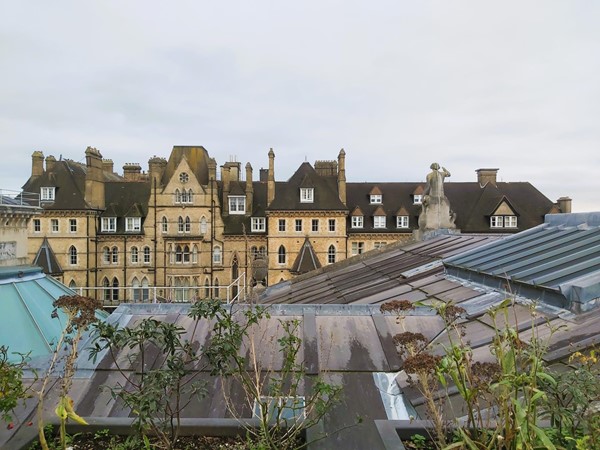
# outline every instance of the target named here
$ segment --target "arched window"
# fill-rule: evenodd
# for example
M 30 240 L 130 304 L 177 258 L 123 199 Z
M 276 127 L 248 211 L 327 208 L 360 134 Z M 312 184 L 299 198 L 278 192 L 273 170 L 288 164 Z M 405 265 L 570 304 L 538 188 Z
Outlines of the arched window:
M 221 264 L 222 262 L 222 255 L 220 246 L 215 246 L 213 250 L 213 263 L 216 264 Z
M 191 229 L 191 224 L 190 219 L 191 218 L 187 217 L 185 219 L 185 233 L 190 233 Z
M 183 258 L 183 254 L 181 245 L 177 245 L 175 248 L 175 262 L 178 263 L 182 263 Z
M 178 231 L 179 233 L 183 233 L 184 231 L 184 222 L 182 217 L 180 216 L 178 219 Z
M 112 249 L 112 263 L 114 264 L 118 264 L 118 249 L 115 245 Z
M 281 264 L 285 264 L 286 262 L 286 250 L 284 246 L 282 245 L 281 245 L 278 250 L 278 263 Z
M 256 246 L 252 246 L 251 249 L 251 256 L 252 260 L 254 260 L 258 258 L 258 248 Z
M 266 256 L 266 248 L 265 246 L 261 246 L 259 249 L 259 255 L 261 258 L 265 258 Z
M 77 253 L 77 249 L 73 246 L 72 245 L 69 249 L 69 261 L 70 265 L 77 265 L 78 256 Z
M 144 256 L 143 254 L 144 261 L 143 259 L 144 264 L 150 264 L 151 260 L 151 256 L 150 247 L 146 246 L 145 246 L 143 250 Z
M 198 250 L 197 245 L 194 245 L 192 249 L 192 262 L 193 264 L 197 264 L 198 260 Z
M 176 189 L 175 192 L 175 203 L 181 203 L 182 198 L 181 197 L 181 193 L 179 189 Z
M 133 264 L 137 264 L 139 259 L 138 256 L 138 248 L 135 246 L 134 245 L 131 249 L 131 255 L 130 253 L 131 263 Z
M 214 298 L 216 299 L 220 298 L 219 280 L 217 279 L 215 279 L 214 284 Z
M 75 281 L 72 279 L 69 284 L 69 288 L 73 290 L 76 290 L 77 287 Z
M 205 298 L 210 298 L 210 283 L 208 278 L 206 278 L 204 286 L 205 286 Z
M 204 234 L 203 235 L 207 233 L 207 221 L 205 217 L 202 217 L 200 221 L 200 234 Z
M 184 245 L 183 250 L 183 262 L 185 263 L 189 263 L 190 261 L 190 249 L 188 245 Z
M 145 303 L 146 302 L 149 300 L 149 287 L 148 289 L 149 284 L 148 280 L 145 276 L 142 280 L 141 287 L 142 285 L 142 299 Z
M 117 278 L 115 277 L 114 276 L 112 283 L 113 290 L 112 291 L 112 300 L 114 301 L 118 301 L 119 299 L 119 282 Z
M 335 245 L 330 245 L 328 249 L 328 263 L 331 264 L 335 263 L 336 259 L 336 250 L 334 246 Z
M 105 277 L 104 277 L 102 281 L 103 291 L 103 297 L 105 302 L 110 302 L 111 300 L 111 292 L 109 280 Z
M 139 288 L 140 286 L 139 280 L 135 276 L 132 281 L 133 299 L 134 302 L 139 302 L 141 293 Z
M 193 203 L 193 193 L 192 189 L 189 189 L 188 194 L 188 203 Z
M 163 216 L 161 221 L 162 225 L 162 231 L 163 233 L 167 233 L 168 231 L 168 222 L 166 217 L 164 216 Z
M 106 264 L 110 264 L 111 260 L 111 257 L 110 250 L 108 247 L 104 247 L 103 250 L 103 263 Z
M 168 252 L 169 258 L 169 263 L 172 264 L 174 263 L 174 259 L 175 255 L 173 251 L 173 247 L 172 244 L 169 244 L 167 252 Z

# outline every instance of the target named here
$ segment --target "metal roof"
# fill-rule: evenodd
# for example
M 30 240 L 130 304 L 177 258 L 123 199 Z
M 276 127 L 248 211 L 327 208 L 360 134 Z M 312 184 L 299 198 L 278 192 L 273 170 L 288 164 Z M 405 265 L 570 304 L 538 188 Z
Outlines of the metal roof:
M 514 290 L 521 295 L 542 300 L 554 305 L 577 311 L 585 311 L 594 306 L 600 298 L 600 213 L 577 213 L 548 215 L 544 224 L 500 241 L 494 242 L 462 254 L 444 259 L 444 263 L 451 275 L 481 283 L 487 286 Z

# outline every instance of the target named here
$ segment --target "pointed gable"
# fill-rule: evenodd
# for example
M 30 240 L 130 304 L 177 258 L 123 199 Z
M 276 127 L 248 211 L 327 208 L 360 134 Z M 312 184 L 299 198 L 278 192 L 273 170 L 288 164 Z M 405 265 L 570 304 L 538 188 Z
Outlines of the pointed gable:
M 386 213 L 383 207 L 382 206 L 378 206 L 373 213 L 373 216 L 386 216 Z
M 493 211 L 490 215 L 517 215 L 517 214 L 511 206 L 505 196 L 499 204 Z
M 359 208 L 358 206 L 354 208 L 350 215 L 353 216 L 364 216 L 364 214 L 360 207 Z
M 55 254 L 50 245 L 47 238 L 45 237 L 33 261 L 33 265 L 41 267 L 44 273 L 48 275 L 56 276 L 63 275 L 64 272 L 57 259 Z
M 415 189 L 413 192 L 413 195 L 423 195 L 424 190 L 423 185 L 419 184 Z
M 166 186 L 174 175 L 182 159 L 185 159 L 200 185 L 208 185 L 208 163 L 210 158 L 206 149 L 201 146 L 174 146 L 170 155 L 162 177 L 162 185 Z
M 321 266 L 320 262 L 308 238 L 306 238 L 304 244 L 303 244 L 291 269 L 291 272 L 301 274 L 320 268 Z
M 395 215 L 398 216 L 407 216 L 410 214 L 404 206 L 400 206 L 400 207 L 396 213 Z
M 378 186 L 375 186 L 370 190 L 369 195 L 382 195 L 382 191 L 381 190 Z

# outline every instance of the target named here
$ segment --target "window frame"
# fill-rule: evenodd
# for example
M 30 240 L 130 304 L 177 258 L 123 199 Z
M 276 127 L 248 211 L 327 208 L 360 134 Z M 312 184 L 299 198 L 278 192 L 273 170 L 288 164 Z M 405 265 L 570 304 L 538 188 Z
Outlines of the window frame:
M 59 224 L 59 220 L 57 219 L 52 218 L 51 220 L 50 218 L 50 231 L 53 233 L 59 233 L 60 229 Z
M 335 232 L 336 230 L 336 219 L 328 219 L 328 231 L 331 232 Z
M 69 232 L 72 233 L 76 233 L 77 231 L 77 219 L 75 219 L 71 218 L 70 220 L 69 218 Z
M 418 204 L 422 204 L 423 196 L 422 194 L 414 194 L 413 197 L 413 204 L 417 205 Z
M 265 232 L 266 230 L 266 218 L 264 217 L 252 217 L 251 220 L 251 232 Z
M 140 232 L 141 230 L 141 218 L 139 217 L 126 217 L 125 222 L 125 231 L 128 232 Z
M 405 215 L 401 216 L 397 216 L 396 219 L 396 228 L 409 228 L 409 216 Z
M 281 245 L 280 245 L 277 251 L 277 263 L 280 265 L 285 265 L 286 263 L 287 258 L 287 254 L 285 246 Z
M 303 225 L 302 221 L 303 223 L 302 219 L 295 219 L 294 226 L 295 232 L 302 232 Z
M 311 219 L 311 231 L 314 232 L 319 232 L 319 219 Z
M 314 203 L 314 188 L 300 188 L 300 203 Z
M 138 246 L 132 246 L 130 250 L 130 260 L 131 264 L 138 264 L 139 262 L 139 251 L 137 247 Z
M 387 221 L 387 217 L 385 216 L 381 216 L 377 215 L 379 216 L 373 216 L 373 228 L 376 229 L 385 229 L 386 227 Z
M 144 246 L 143 251 L 143 263 L 146 264 L 150 264 L 151 262 L 151 251 L 149 246 Z
M 33 220 L 33 232 L 36 233 L 40 233 L 41 231 L 41 219 L 35 218 Z
M 74 266 L 78 265 L 78 253 L 76 247 L 72 244 L 69 248 L 69 265 Z
M 101 232 L 107 232 L 112 233 L 116 232 L 117 224 L 117 218 L 115 217 L 102 217 L 101 220 Z
M 328 264 L 332 264 L 336 262 L 336 256 L 337 252 L 335 247 L 332 243 L 328 248 L 327 255 L 328 260 Z
M 355 241 L 351 243 L 351 252 L 352 256 L 355 256 L 364 253 L 364 241 Z
M 245 214 L 246 210 L 246 196 L 228 196 L 229 214 L 237 215 L 241 215 Z
M 212 258 L 213 264 L 220 265 L 222 264 L 222 250 L 220 246 L 214 246 L 213 251 Z
M 356 229 L 365 227 L 364 226 L 364 216 L 352 216 L 351 223 L 351 228 L 356 228 Z
M 41 187 L 40 190 L 40 200 L 43 201 L 55 201 L 56 187 Z
M 278 231 L 281 232 L 285 232 L 286 230 L 286 219 L 278 219 Z
M 370 194 L 370 204 L 382 204 L 382 194 Z

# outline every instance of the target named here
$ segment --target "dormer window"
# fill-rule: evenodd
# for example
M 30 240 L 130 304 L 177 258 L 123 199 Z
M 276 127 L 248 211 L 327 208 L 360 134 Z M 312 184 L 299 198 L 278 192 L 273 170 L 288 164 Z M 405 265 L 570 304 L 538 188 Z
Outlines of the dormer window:
M 370 197 L 370 204 L 382 204 L 382 195 L 380 194 L 371 194 Z
M 44 201 L 54 201 L 55 199 L 55 187 L 42 187 L 41 190 L 41 200 Z
M 139 217 L 127 217 L 126 220 L 126 232 L 139 232 L 141 229 L 141 218 Z
M 409 216 L 397 216 L 397 228 L 408 228 L 409 226 Z
M 229 214 L 245 214 L 245 204 L 246 200 L 245 196 L 229 196 Z
M 505 215 L 507 216 L 499 215 L 490 216 L 490 228 L 517 228 L 517 217 L 513 215 Z
M 303 203 L 313 203 L 314 201 L 314 188 L 300 188 L 300 202 Z
M 116 232 L 117 217 L 103 217 L 101 220 L 101 231 L 104 232 Z
M 363 228 L 364 218 L 363 216 L 352 216 L 352 220 L 351 224 L 352 228 Z
M 374 225 L 373 223 L 374 228 L 385 228 L 386 226 L 386 216 L 374 216 Z
M 263 217 L 252 217 L 251 220 L 251 231 L 254 232 L 265 232 L 266 230 L 266 219 Z
M 413 197 L 413 204 L 422 204 L 422 195 L 420 194 L 415 194 Z

